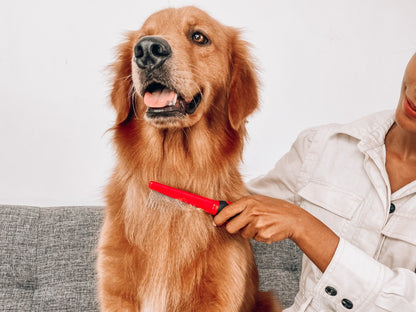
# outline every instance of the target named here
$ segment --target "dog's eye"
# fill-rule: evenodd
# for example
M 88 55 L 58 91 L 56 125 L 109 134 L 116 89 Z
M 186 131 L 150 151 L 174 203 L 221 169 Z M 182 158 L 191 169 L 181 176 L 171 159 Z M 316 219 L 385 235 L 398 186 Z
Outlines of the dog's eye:
M 200 45 L 206 45 L 210 43 L 210 40 L 204 35 L 200 32 L 195 32 L 193 33 L 192 34 L 192 41 Z

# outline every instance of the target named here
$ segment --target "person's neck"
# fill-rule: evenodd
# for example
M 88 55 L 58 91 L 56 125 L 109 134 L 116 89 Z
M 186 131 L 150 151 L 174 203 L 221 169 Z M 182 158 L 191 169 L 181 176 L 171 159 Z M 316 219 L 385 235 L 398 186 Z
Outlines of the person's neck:
M 387 134 L 385 140 L 386 150 L 395 154 L 403 161 L 416 162 L 416 134 L 410 133 L 401 128 L 396 122 L 391 128 Z

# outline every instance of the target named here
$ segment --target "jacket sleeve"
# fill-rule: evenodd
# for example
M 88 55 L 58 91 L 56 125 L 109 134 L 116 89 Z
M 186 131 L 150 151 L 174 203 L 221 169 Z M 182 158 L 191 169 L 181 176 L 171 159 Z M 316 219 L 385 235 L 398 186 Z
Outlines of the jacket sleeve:
M 295 204 L 295 197 L 298 180 L 302 175 L 302 168 L 304 164 L 304 160 L 316 134 L 316 129 L 309 129 L 301 132 L 289 151 L 276 163 L 274 168 L 265 175 L 254 179 L 248 182 L 247 187 L 250 194 L 259 194 L 272 197 L 276 197 Z
M 330 264 L 316 286 L 314 293 L 314 298 L 319 300 L 324 306 L 335 308 L 340 311 L 352 311 L 381 312 L 389 311 L 393 312 L 402 311 L 416 311 L 416 274 L 410 270 L 401 268 L 392 269 L 380 263 L 368 255 L 358 248 L 346 241 L 341 239 L 335 254 Z

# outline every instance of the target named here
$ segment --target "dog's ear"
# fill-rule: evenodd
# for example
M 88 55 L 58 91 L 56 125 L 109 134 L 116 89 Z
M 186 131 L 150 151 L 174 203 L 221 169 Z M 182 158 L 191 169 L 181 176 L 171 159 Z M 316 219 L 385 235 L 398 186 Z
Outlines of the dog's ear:
M 118 125 L 124 122 L 130 118 L 131 113 L 133 110 L 132 104 L 134 100 L 133 94 L 132 81 L 131 61 L 133 54 L 133 46 L 135 38 L 135 32 L 127 33 L 126 40 L 117 47 L 117 58 L 113 64 L 110 67 L 113 73 L 113 81 L 111 95 L 111 103 L 117 112 L 116 125 Z
M 228 99 L 228 112 L 231 125 L 237 131 L 245 121 L 247 116 L 257 109 L 258 105 L 258 84 L 257 71 L 249 53 L 248 43 L 240 39 L 237 31 L 231 48 L 231 81 Z

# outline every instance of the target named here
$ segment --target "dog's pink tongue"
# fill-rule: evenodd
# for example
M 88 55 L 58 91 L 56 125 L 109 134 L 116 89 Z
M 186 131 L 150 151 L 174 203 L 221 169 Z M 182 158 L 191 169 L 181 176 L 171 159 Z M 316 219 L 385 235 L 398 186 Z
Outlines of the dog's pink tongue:
M 146 105 L 147 106 L 153 108 L 161 108 L 166 106 L 175 99 L 175 92 L 170 90 L 166 88 L 162 89 L 164 90 L 159 90 L 149 93 L 151 92 L 146 92 L 144 96 L 144 101 Z

